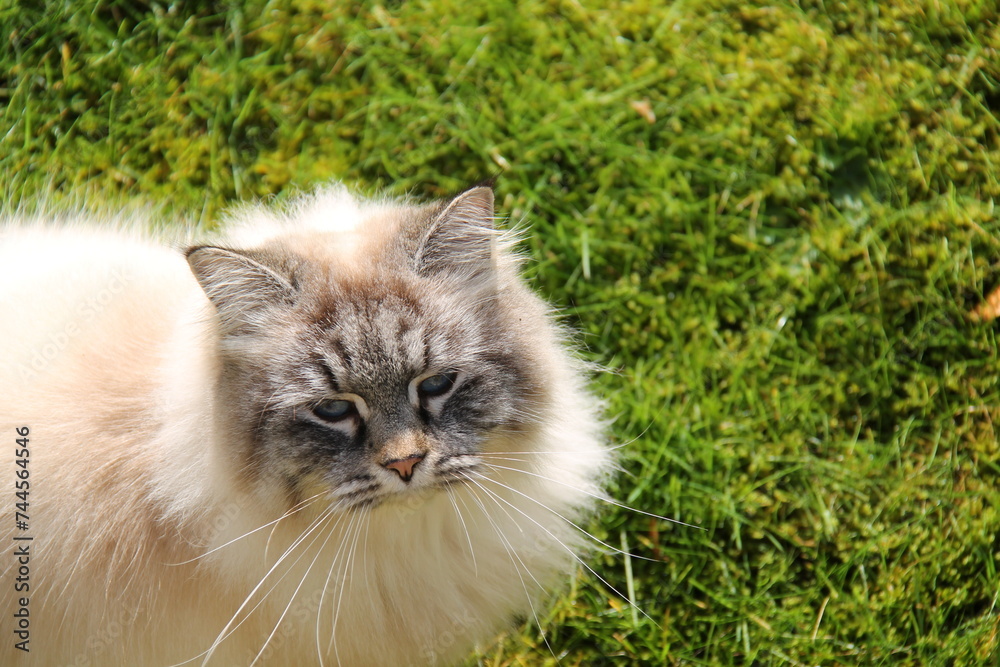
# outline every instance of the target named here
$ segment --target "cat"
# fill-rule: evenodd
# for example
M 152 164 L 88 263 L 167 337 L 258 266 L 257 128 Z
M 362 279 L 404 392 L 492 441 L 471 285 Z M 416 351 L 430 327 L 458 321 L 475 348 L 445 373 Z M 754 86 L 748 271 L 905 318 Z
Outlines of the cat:
M 598 401 L 587 388 L 587 370 L 572 352 L 552 310 L 525 285 L 511 235 L 496 230 L 492 188 L 480 185 L 439 203 L 360 198 L 332 185 L 282 206 L 248 205 L 232 214 L 215 237 L 172 239 L 136 221 L 7 217 L 0 224 L 0 424 L 5 452 L 2 574 L 0 665 L 451 665 L 517 622 L 536 619 L 540 604 L 571 572 L 585 543 L 576 525 L 592 511 L 613 465 Z

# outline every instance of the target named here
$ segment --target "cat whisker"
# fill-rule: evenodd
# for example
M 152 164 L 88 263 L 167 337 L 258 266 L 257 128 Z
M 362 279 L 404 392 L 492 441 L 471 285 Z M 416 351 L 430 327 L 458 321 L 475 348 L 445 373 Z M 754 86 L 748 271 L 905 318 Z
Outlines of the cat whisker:
M 626 601 L 636 610 L 649 620 L 653 620 L 645 611 L 640 608 L 631 600 L 619 591 L 600 575 L 558 537 L 536 520 L 508 500 L 477 483 L 477 485 L 493 497 L 499 502 L 506 504 L 543 530 L 547 534 L 557 543 L 561 546 L 579 563 L 620 598 Z M 484 475 L 479 474 L 479 478 L 490 481 L 495 481 Z
M 286 518 L 292 514 L 299 511 L 316 502 L 327 495 L 326 491 L 320 491 L 312 496 L 297 503 L 291 508 L 285 512 L 281 518 Z M 265 544 L 264 555 L 265 560 L 266 560 L 274 534 L 278 526 L 278 522 L 274 522 Z
M 338 602 L 335 609 L 331 609 L 331 618 L 330 639 L 326 649 L 327 654 L 333 648 L 338 665 L 340 662 L 340 658 L 333 644 L 334 632 L 336 628 L 340 605 L 339 602 L 347 585 L 346 564 L 350 559 L 349 551 L 345 551 L 349 539 L 342 539 L 331 559 L 329 568 L 322 589 L 316 615 L 316 649 L 318 653 L 323 654 L 319 644 L 320 638 L 320 629 L 323 601 L 330 586 L 330 582 L 341 558 L 341 554 L 345 554 L 345 576 L 340 577 L 340 590 L 337 595 Z M 342 532 L 342 536 L 349 536 L 356 522 L 368 516 L 366 512 L 348 512 L 350 520 L 346 528 Z M 355 542 L 360 529 L 355 534 Z M 356 506 L 352 506 L 347 509 L 352 509 Z
M 325 512 L 322 516 L 317 518 L 282 555 L 276 563 L 272 570 L 265 574 L 260 583 L 263 584 L 263 582 L 284 559 L 290 555 L 292 551 L 302 543 L 307 536 L 318 528 L 325 522 L 329 522 L 332 518 L 336 516 L 336 520 L 329 524 L 329 533 L 327 539 L 336 532 L 336 528 L 343 518 L 344 514 L 337 514 L 337 508 L 334 507 Z M 246 614 L 240 624 L 249 618 L 249 617 L 270 595 L 287 575 L 291 571 L 291 567 L 298 563 L 305 554 L 302 554 L 296 558 L 285 572 L 272 585 L 263 595 L 259 601 Z M 305 548 L 306 550 L 316 542 L 319 538 L 318 534 L 309 543 Z M 234 620 L 240 614 L 238 609 L 232 620 Z M 244 605 L 249 599 L 248 595 L 248 599 L 244 601 Z M 294 592 L 292 598 L 294 601 Z M 301 586 L 302 582 L 298 585 Z M 249 595 L 252 596 L 253 592 Z
M 326 536 L 303 575 L 295 589 L 292 593 L 288 602 L 275 624 L 260 650 L 251 662 L 249 667 L 253 667 L 264 652 L 277 631 L 292 605 L 299 591 L 308 577 L 310 572 L 324 550 L 326 545 L 335 532 L 337 523 L 336 521 L 329 525 L 329 529 Z M 332 515 L 328 513 L 327 515 L 327 522 Z M 315 544 L 315 539 L 310 545 Z
M 511 456 L 539 456 L 570 457 L 574 455 L 573 452 L 564 450 L 560 451 L 551 451 L 538 450 L 534 451 L 516 451 L 480 452 L 479 457 L 499 460 L 506 460 L 514 462 L 527 462 L 526 459 L 504 458 Z M 632 476 L 631 474 L 613 460 L 608 463 L 610 468 L 616 472 Z M 625 447 L 628 443 L 627 443 L 608 448 L 609 452 Z M 663 517 L 658 517 L 670 521 L 674 521 Z
M 475 555 L 470 534 L 464 518 L 458 506 L 455 496 L 454 490 L 450 486 L 445 487 L 450 501 L 461 523 L 466 536 L 469 548 L 470 556 L 473 562 L 474 572 L 478 577 L 478 566 Z
M 337 602 L 331 618 L 331 633 L 327 648 L 327 652 L 333 647 L 337 665 L 341 664 L 339 648 L 334 642 L 336 625 L 339 618 L 341 605 L 348 580 L 348 566 L 350 565 L 353 574 L 353 553 L 360 531 L 360 527 L 355 531 L 352 546 L 343 551 L 347 545 L 346 538 L 342 543 L 331 565 L 331 573 L 339 560 L 342 551 L 345 555 L 343 571 L 340 576 L 340 589 L 338 593 Z M 360 513 L 352 513 L 351 523 L 347 527 L 347 533 L 353 528 L 356 520 L 364 515 Z
M 438 476 L 442 476 L 442 481 L 449 482 L 453 479 L 455 474 L 478 467 L 482 462 L 477 455 L 462 455 L 444 456 L 435 464 L 434 471 Z
M 500 538 L 509 554 L 520 564 L 524 571 L 532 580 L 537 585 L 541 588 L 542 584 L 534 577 L 529 569 L 514 549 L 510 541 L 504 534 L 497 523 L 493 519 L 478 495 L 473 492 L 473 494 L 488 520 Z M 470 476 L 467 480 L 469 484 L 484 491 L 497 505 L 504 513 L 512 523 L 520 529 L 519 523 L 503 506 L 496 502 L 495 494 L 481 485 Z M 515 570 L 520 573 L 520 569 L 515 565 Z M 528 595 L 527 589 L 525 585 L 525 593 Z M 522 584 L 524 587 L 525 583 L 522 578 Z
M 358 512 L 357 516 L 361 518 L 361 522 L 355 532 L 350 554 L 348 558 L 351 562 L 351 579 L 354 579 L 354 563 L 357 541 L 361 534 L 361 525 L 364 525 L 365 538 L 361 541 L 366 554 L 361 562 L 368 562 L 368 536 L 371 525 L 371 512 Z M 323 600 L 338 557 L 331 562 L 330 569 L 323 587 L 316 613 L 316 651 L 319 656 L 320 667 L 324 667 L 323 654 L 320 644 L 320 620 L 322 616 Z M 331 610 L 334 615 L 331 619 L 330 640 L 327 644 L 326 653 L 330 653 L 330 648 L 333 647 L 337 665 L 341 665 L 340 650 L 334 642 L 337 618 L 340 614 L 340 605 L 339 597 L 336 610 Z M 369 604 L 375 609 L 375 601 L 368 575 L 369 568 L 364 567 L 365 589 L 368 593 Z M 341 583 L 341 589 L 340 596 L 343 596 L 343 591 L 347 584 L 346 576 Z M 345 565 L 345 575 L 347 570 Z
M 587 537 L 612 552 L 632 558 L 654 562 L 663 562 L 659 560 L 639 555 L 624 551 L 609 544 L 601 540 L 573 521 L 536 498 L 498 480 L 483 474 L 481 478 L 496 484 L 532 502 L 561 519 Z
M 375 505 L 380 499 L 380 493 L 381 485 L 377 483 L 372 483 L 361 488 L 353 488 L 349 491 L 335 491 L 332 496 L 346 509 L 355 509 L 367 506 Z
M 466 477 L 467 487 L 486 518 L 496 533 L 509 557 L 518 576 L 534 621 L 540 632 L 547 648 L 555 656 L 549 643 L 535 609 L 533 598 L 521 573 L 522 568 L 541 590 L 542 587 L 518 554 L 510 542 L 494 519 L 475 489 L 479 488 L 488 495 L 516 526 L 520 524 L 493 498 L 493 494 L 471 477 Z
M 555 456 L 573 456 L 574 452 L 566 450 L 551 451 L 541 450 L 519 451 L 511 451 L 503 450 L 501 451 L 484 451 L 477 454 L 477 456 L 484 457 L 490 457 L 514 455 L 534 456 L 538 455 Z
M 273 520 L 232 539 L 225 543 L 193 558 L 175 563 L 167 563 L 168 566 L 178 566 L 188 564 L 194 562 L 226 547 L 253 534 L 270 526 L 276 526 L 279 522 L 292 515 L 304 509 L 309 505 L 316 501 L 323 493 L 321 492 L 309 498 L 299 502 L 296 506 L 292 507 L 279 517 Z M 270 535 L 267 542 L 270 543 Z
M 522 422 L 531 424 L 544 423 L 545 419 L 545 415 L 538 411 L 523 407 L 509 407 L 510 414 Z
M 470 490 L 503 544 L 508 554 L 521 582 L 532 617 L 549 652 L 558 664 L 559 660 L 549 642 L 543 626 L 540 621 L 531 595 L 528 591 L 526 583 L 521 575 L 520 569 L 514 561 L 515 557 L 530 578 L 542 589 L 540 582 L 533 576 L 530 570 L 523 562 L 499 527 L 493 519 L 474 489 L 478 488 L 485 492 L 519 529 L 521 525 L 503 507 L 497 500 L 495 495 L 470 476 L 467 480 L 471 486 Z
M 289 570 L 280 576 L 264 594 L 258 602 L 246 612 L 238 623 L 236 621 L 268 579 L 284 562 L 293 551 L 326 520 L 337 512 L 335 506 L 327 509 L 308 526 L 293 542 L 276 561 L 249 593 L 210 647 L 204 652 L 187 661 L 177 664 L 185 664 L 204 655 L 203 666 L 208 663 L 218 646 L 252 615 L 286 576 Z M 301 559 L 301 555 L 291 564 L 293 565 Z
M 299 542 L 295 542 L 275 564 L 270 571 L 266 573 L 237 610 L 206 652 L 200 654 L 194 658 L 204 656 L 203 667 L 211 657 L 217 647 L 230 636 L 263 604 L 284 578 L 288 572 L 279 577 L 251 608 L 244 614 L 242 619 L 234 625 L 233 624 L 254 595 L 263 585 L 272 572 L 280 565 L 282 561 Z
M 367 591 L 370 602 L 374 604 L 374 598 L 369 577 L 369 567 L 367 567 L 368 559 L 368 542 L 371 524 L 371 514 L 366 512 L 363 516 L 364 520 L 364 537 L 362 540 L 363 555 L 361 562 L 366 565 L 363 568 L 365 587 L 365 591 Z M 352 571 L 352 580 L 353 578 L 353 569 Z M 358 533 L 360 536 L 360 528 Z
M 509 456 L 490 455 L 482 457 L 487 459 L 505 461 L 517 463 L 526 463 L 530 462 L 526 459 Z M 484 462 L 484 465 L 490 465 L 490 464 Z
M 486 451 L 479 453 L 479 456 L 486 457 L 494 457 L 504 455 L 554 455 L 567 455 L 571 452 L 547 451 L 501 451 L 495 452 Z
M 492 464 L 485 464 L 494 469 L 523 473 L 549 482 L 553 482 L 598 500 L 632 512 L 686 527 L 705 531 L 705 528 L 678 520 L 628 506 L 609 497 L 584 489 L 578 487 L 561 480 L 538 473 L 517 468 Z
M 342 539 L 331 559 L 328 571 L 322 590 L 317 612 L 316 630 L 317 650 L 321 657 L 322 664 L 322 650 L 320 646 L 320 630 L 323 601 L 341 557 L 347 547 L 347 539 Z M 341 536 L 351 533 L 356 521 L 367 514 L 360 512 L 346 512 L 349 517 L 349 522 Z M 331 637 L 326 650 L 328 654 L 333 643 L 337 612 L 331 609 Z M 340 581 L 340 593 L 338 593 L 338 600 L 346 584 L 346 579 L 342 577 Z M 336 656 L 338 663 L 340 663 L 339 655 Z

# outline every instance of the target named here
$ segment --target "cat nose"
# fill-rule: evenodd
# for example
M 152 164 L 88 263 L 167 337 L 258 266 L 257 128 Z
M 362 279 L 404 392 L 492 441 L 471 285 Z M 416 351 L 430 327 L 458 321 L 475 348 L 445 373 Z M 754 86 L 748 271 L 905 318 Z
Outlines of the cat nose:
M 408 483 L 412 477 L 413 471 L 417 464 L 421 462 L 424 458 L 424 454 L 415 454 L 404 458 L 391 460 L 382 464 L 384 467 L 397 473 L 401 480 Z

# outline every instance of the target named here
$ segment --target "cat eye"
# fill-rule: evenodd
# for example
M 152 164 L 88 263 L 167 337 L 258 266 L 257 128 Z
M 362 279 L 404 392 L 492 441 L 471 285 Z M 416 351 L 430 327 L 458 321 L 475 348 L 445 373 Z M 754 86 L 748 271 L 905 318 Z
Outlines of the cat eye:
M 355 405 L 352 401 L 340 399 L 330 399 L 322 402 L 313 408 L 313 413 L 317 416 L 327 421 L 339 421 L 353 416 L 357 411 Z
M 458 373 L 456 372 L 447 372 L 430 376 L 422 380 L 417 387 L 420 396 L 426 398 L 441 396 L 451 390 L 455 383 Z

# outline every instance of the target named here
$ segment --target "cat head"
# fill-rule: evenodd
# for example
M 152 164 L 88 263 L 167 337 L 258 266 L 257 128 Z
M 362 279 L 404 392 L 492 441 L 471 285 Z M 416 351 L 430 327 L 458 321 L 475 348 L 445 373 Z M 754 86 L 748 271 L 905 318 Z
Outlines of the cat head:
M 482 463 L 482 455 L 536 425 L 545 403 L 545 354 L 552 329 L 542 304 L 521 284 L 509 245 L 493 226 L 493 191 L 478 186 L 447 202 L 426 206 L 392 204 L 362 205 L 337 192 L 317 196 L 276 217 L 272 230 L 249 245 L 197 246 L 187 251 L 189 265 L 217 314 L 221 372 L 214 401 L 234 450 L 227 452 L 241 471 L 262 483 L 280 486 L 293 502 L 318 488 L 342 508 L 376 504 L 413 493 L 466 482 Z

